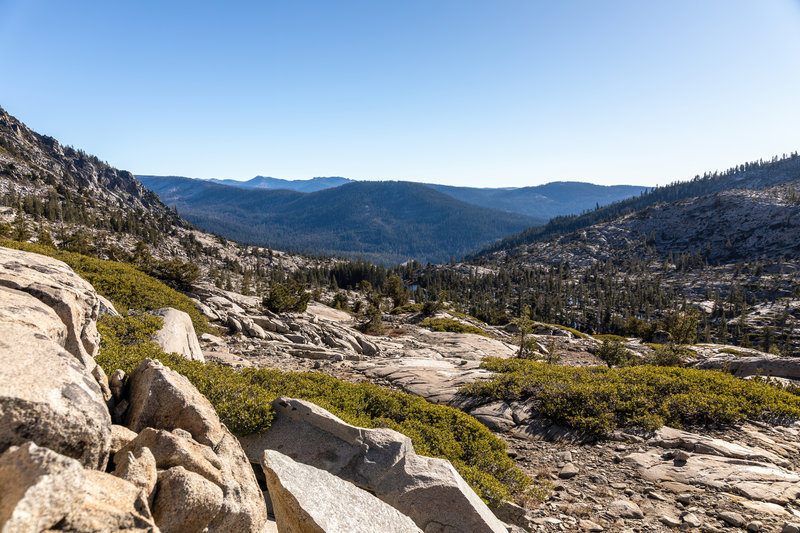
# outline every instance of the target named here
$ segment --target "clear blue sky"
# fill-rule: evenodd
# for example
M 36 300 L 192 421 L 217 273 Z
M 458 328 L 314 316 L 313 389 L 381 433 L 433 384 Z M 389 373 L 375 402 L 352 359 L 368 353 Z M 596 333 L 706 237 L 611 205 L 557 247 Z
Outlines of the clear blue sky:
M 0 0 L 0 105 L 34 129 L 96 155 L 115 166 L 140 173 L 247 179 L 258 174 L 292 179 L 336 175 L 359 179 L 397 179 L 477 186 L 525 186 L 560 180 L 655 185 L 751 160 L 800 149 L 800 0 L 537 1 L 485 0 L 238 2 Z

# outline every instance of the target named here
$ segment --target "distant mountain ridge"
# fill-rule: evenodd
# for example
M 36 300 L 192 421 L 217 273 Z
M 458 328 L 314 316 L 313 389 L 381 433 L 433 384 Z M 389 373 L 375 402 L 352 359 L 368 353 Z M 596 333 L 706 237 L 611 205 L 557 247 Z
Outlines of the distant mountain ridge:
M 243 181 L 228 179 L 218 179 L 214 178 L 207 180 L 216 183 L 240 187 L 266 189 L 283 189 L 301 192 L 314 192 L 340 186 L 353 181 L 349 179 L 341 177 L 315 177 L 310 179 L 300 180 L 289 180 L 277 178 L 261 176 L 257 176 L 249 180 Z
M 577 214 L 590 209 L 622 200 L 645 192 L 649 188 L 642 186 L 620 185 L 606 186 L 583 182 L 568 182 L 560 181 L 536 186 L 520 187 L 490 188 L 465 187 L 426 183 L 421 184 L 468 204 L 507 211 L 547 220 L 556 216 Z M 212 178 L 205 181 L 242 188 L 254 189 L 289 190 L 300 192 L 316 192 L 358 181 L 341 177 L 319 177 L 303 180 L 290 180 L 261 176 L 244 181 Z M 138 178 L 178 177 L 142 175 Z
M 532 217 L 465 203 L 421 184 L 406 182 L 355 182 L 310 193 L 279 189 L 246 188 L 187 178 L 140 177 L 141 183 L 160 196 L 167 205 L 176 207 L 181 215 L 202 229 L 244 242 L 310 253 L 356 257 L 387 264 L 414 259 L 424 262 L 439 262 L 463 255 L 528 226 L 546 222 Z

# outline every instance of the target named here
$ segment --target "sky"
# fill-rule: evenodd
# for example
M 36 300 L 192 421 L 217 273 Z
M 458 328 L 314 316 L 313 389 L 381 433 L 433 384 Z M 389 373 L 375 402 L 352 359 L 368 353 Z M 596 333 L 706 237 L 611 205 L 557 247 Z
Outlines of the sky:
M 800 149 L 800 0 L 712 0 L 618 1 L 458 0 L 253 2 L 0 0 L 0 106 L 33 129 L 138 174 L 248 179 L 258 174 L 295 180 L 327 175 L 369 180 L 408 180 L 481 187 L 519 187 L 566 179 L 608 184 L 657 185 Z

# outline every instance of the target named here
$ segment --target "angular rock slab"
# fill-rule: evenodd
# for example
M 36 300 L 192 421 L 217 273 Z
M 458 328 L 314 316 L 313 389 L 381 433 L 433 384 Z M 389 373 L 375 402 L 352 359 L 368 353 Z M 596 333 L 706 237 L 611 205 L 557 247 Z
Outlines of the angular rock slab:
M 160 362 L 146 359 L 131 374 L 129 381 L 129 407 L 125 415 L 126 424 L 131 429 L 138 432 L 148 427 L 172 431 L 178 429 L 185 431 L 197 442 L 210 448 L 215 456 L 220 472 L 220 486 L 224 495 L 222 509 L 208 526 L 208 532 L 259 532 L 266 522 L 266 507 L 263 495 L 249 462 L 237 440 L 220 421 L 212 405 L 185 377 L 163 366 Z M 158 454 L 153 451 L 158 462 Z
M 152 338 L 166 353 L 176 353 L 187 359 L 204 362 L 205 360 L 195 331 L 190 316 L 185 312 L 172 308 L 162 308 L 149 312 L 153 315 L 161 317 L 164 323 Z
M 69 511 L 78 506 L 80 498 L 79 493 L 86 480 L 82 466 L 75 460 L 29 442 L 21 446 L 9 448 L 0 458 L 0 533 L 37 533 L 53 526 L 63 518 Z
M 94 378 L 80 362 L 47 336 L 23 324 L 0 321 L 0 440 L 0 453 L 12 445 L 18 445 L 30 441 L 77 460 L 86 467 L 104 469 L 109 455 L 111 435 L 111 419 L 101 390 Z
M 295 462 L 281 453 L 271 450 L 265 450 L 262 463 L 275 514 L 278 530 L 287 533 L 331 533 L 335 532 L 368 533 L 378 531 L 388 533 L 422 533 L 413 520 L 369 493 L 321 469 Z
M 800 497 L 800 475 L 770 463 L 752 461 L 720 456 L 694 454 L 686 462 L 663 459 L 660 451 L 653 449 L 646 452 L 629 455 L 625 459 L 638 467 L 645 479 L 658 482 L 676 482 L 688 485 L 715 488 L 743 496 L 751 500 L 764 501 L 783 505 L 793 502 Z
M 287 455 L 295 461 L 321 469 L 364 488 L 414 521 L 419 528 L 427 532 L 463 531 L 505 533 L 505 527 L 447 461 L 417 455 L 414 451 L 410 439 L 395 431 L 387 429 L 364 429 L 347 424 L 327 411 L 309 402 L 283 397 L 272 402 L 277 416 L 271 428 L 263 433 L 241 437 L 242 445 L 251 461 L 260 463 L 265 450 L 274 450 Z

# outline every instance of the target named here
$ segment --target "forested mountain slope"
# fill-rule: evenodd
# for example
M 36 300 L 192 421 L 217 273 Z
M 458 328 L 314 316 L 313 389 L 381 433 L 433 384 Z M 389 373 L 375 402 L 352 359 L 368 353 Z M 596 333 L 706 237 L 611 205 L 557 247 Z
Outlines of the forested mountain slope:
M 283 190 L 246 189 L 184 178 L 141 178 L 143 183 L 197 226 L 235 240 L 279 248 L 313 253 L 359 257 L 384 263 L 402 262 L 411 259 L 427 262 L 447 261 L 530 225 L 544 222 L 532 217 L 466 204 L 421 184 L 405 182 L 355 182 L 312 193 Z
M 676 182 L 666 186 L 658 187 L 640 195 L 608 205 L 581 215 L 555 217 L 544 226 L 528 228 L 519 234 L 508 237 L 480 251 L 477 256 L 501 250 L 508 250 L 523 244 L 546 240 L 555 236 L 559 236 L 601 222 L 611 220 L 621 215 L 630 213 L 658 203 L 671 202 L 733 189 L 759 189 L 800 179 L 800 156 L 795 152 L 781 158 L 775 157 L 769 162 L 759 161 L 742 164 L 722 172 L 707 173 L 686 182 Z
M 115 232 L 125 232 L 153 242 L 160 233 L 166 232 L 170 227 L 182 225 L 180 218 L 160 201 L 158 196 L 148 190 L 129 172 L 116 169 L 94 156 L 61 144 L 53 138 L 36 133 L 0 108 L 0 204 L 23 210 L 35 218 L 61 223 L 75 223 Z
M 542 185 L 516 188 L 482 188 L 460 187 L 432 184 L 427 185 L 456 199 L 476 205 L 495 208 L 546 219 L 558 216 L 575 214 L 637 195 L 647 190 L 647 187 L 625 185 L 605 186 L 580 182 L 553 182 Z

